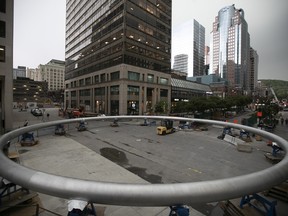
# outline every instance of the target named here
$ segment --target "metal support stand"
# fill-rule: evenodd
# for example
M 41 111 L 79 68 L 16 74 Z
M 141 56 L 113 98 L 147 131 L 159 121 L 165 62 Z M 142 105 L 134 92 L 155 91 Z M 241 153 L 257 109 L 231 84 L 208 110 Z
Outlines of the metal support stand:
M 242 197 L 240 204 L 240 208 L 243 208 L 243 205 L 247 204 L 250 206 L 252 206 L 257 210 L 263 213 L 267 216 L 276 216 L 276 210 L 275 206 L 277 205 L 277 201 L 270 201 L 257 194 L 252 194 L 254 195 L 246 195 Z M 254 204 L 250 201 L 255 200 L 261 203 L 263 206 L 265 210 L 264 210 L 258 206 Z

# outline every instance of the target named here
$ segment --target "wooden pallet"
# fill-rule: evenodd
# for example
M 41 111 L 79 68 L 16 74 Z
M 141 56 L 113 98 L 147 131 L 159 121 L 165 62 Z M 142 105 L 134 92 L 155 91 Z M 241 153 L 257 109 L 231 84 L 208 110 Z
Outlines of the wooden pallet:
M 276 198 L 285 202 L 288 202 L 288 182 L 285 182 L 281 184 L 273 187 L 264 193 L 266 196 L 270 196 Z
M 222 209 L 224 214 L 222 215 L 229 216 L 245 216 L 245 214 L 243 214 L 239 208 L 235 206 L 232 202 L 228 200 L 228 201 L 223 202 L 219 203 L 221 209 Z
M 20 205 L 24 203 L 29 200 L 33 199 L 34 197 L 38 196 L 38 194 L 34 192 L 31 192 L 31 190 L 28 194 L 27 191 L 21 190 L 19 190 L 14 193 L 11 193 L 11 195 L 7 196 L 6 197 L 1 199 L 0 213 L 11 208 L 15 208 L 15 206 Z

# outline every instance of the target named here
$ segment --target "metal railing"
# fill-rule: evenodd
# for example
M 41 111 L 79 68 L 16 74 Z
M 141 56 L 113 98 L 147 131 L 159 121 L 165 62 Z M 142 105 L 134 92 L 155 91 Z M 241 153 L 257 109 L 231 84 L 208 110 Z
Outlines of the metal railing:
M 168 206 L 177 204 L 196 203 L 203 203 L 219 201 L 235 198 L 248 194 L 256 193 L 281 183 L 288 179 L 288 159 L 287 155 L 278 163 L 267 169 L 240 176 L 215 180 L 187 183 L 159 184 L 132 184 L 100 182 L 72 178 L 54 175 L 43 172 L 30 169 L 13 162 L 3 154 L 3 148 L 8 141 L 19 136 L 24 133 L 58 125 L 59 124 L 78 123 L 82 119 L 67 119 L 50 122 L 47 122 L 33 125 L 14 130 L 4 135 L 0 139 L 0 175 L 5 178 L 14 183 L 37 192 L 68 199 L 80 199 L 95 203 L 128 206 Z M 93 121 L 112 120 L 116 118 L 120 120 L 131 119 L 146 119 L 157 120 L 168 119 L 178 121 L 196 122 L 230 127 L 238 129 L 242 129 L 269 139 L 277 143 L 286 153 L 288 149 L 288 143 L 285 139 L 268 132 L 254 128 L 242 125 L 218 121 L 201 119 L 160 116 L 109 116 L 107 117 L 95 117 L 85 118 L 86 122 Z

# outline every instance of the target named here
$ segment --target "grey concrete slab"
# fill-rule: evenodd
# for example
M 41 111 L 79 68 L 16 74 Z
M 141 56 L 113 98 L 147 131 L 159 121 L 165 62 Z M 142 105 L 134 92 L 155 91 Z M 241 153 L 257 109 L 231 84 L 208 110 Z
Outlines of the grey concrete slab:
M 58 175 L 91 180 L 111 182 L 134 183 L 150 184 L 148 182 L 128 171 L 120 166 L 101 156 L 93 151 L 71 139 L 64 136 L 56 136 L 52 135 L 50 136 L 42 136 L 39 144 L 32 147 L 24 147 L 18 146 L 19 151 L 26 152 L 21 154 L 21 160 L 23 161 L 23 165 L 36 170 Z M 167 209 L 167 207 L 150 208 L 117 206 L 110 206 L 105 208 L 105 215 L 137 215 L 141 216 L 150 215 L 157 215 Z M 39 194 L 43 207 L 59 214 L 63 215 L 67 214 L 67 200 L 42 194 Z
M 145 175 L 155 180 L 155 176 L 161 176 L 161 181 L 168 182 L 175 181 L 175 174 L 180 180 L 187 181 L 196 181 L 206 179 L 212 179 L 217 176 L 238 175 L 247 172 L 251 172 L 253 167 L 263 168 L 271 165 L 263 158 L 263 153 L 271 151 L 271 147 L 267 146 L 267 140 L 257 141 L 253 140 L 251 144 L 253 149 L 252 153 L 239 153 L 234 146 L 228 144 L 224 145 L 220 140 L 215 139 L 223 129 L 211 126 L 208 131 L 194 132 L 179 131 L 171 136 L 166 136 L 162 137 L 156 136 L 155 127 L 137 127 L 141 122 L 134 121 L 129 123 L 120 122 L 120 128 L 111 128 L 108 122 L 102 122 L 94 124 L 88 124 L 89 131 L 78 134 L 74 127 L 69 127 L 68 137 L 56 137 L 48 133 L 44 136 L 40 136 L 40 141 L 39 145 L 33 147 L 33 152 L 29 151 L 25 153 L 27 157 L 24 161 L 42 169 L 46 169 L 50 172 L 54 172 L 77 177 L 77 172 L 69 169 L 65 170 L 67 164 L 66 160 L 71 161 L 71 165 L 78 167 L 81 177 L 96 179 L 100 176 L 102 180 L 108 181 L 115 178 L 123 182 L 131 181 L 148 182 L 142 179 L 143 169 Z M 165 208 L 145 208 L 113 206 L 105 206 L 105 215 L 126 215 L 130 213 L 134 215 L 149 213 L 149 215 L 168 215 L 169 209 Z M 115 161 L 108 160 L 101 156 L 103 148 L 117 149 L 119 153 L 124 152 L 129 163 L 117 165 Z M 66 200 L 61 200 L 45 195 L 41 195 L 45 201 L 47 208 L 55 209 L 64 216 L 67 209 Z M 21 115 L 18 122 L 14 122 L 15 127 L 21 126 L 27 118 L 30 124 L 42 122 L 42 119 L 38 119 L 28 112 Z M 282 125 L 276 128 L 275 133 L 287 139 L 287 130 L 288 126 Z M 49 109 L 50 117 L 49 121 L 60 119 L 57 109 Z M 76 151 L 81 151 L 85 156 L 77 157 Z M 50 158 L 41 159 L 41 154 L 50 155 Z M 195 210 L 192 215 L 204 215 Z M 128 136 L 120 136 L 124 131 L 128 133 Z M 72 144 L 66 146 L 66 144 L 62 145 L 63 141 Z M 179 145 L 180 139 L 185 145 Z M 144 161 L 138 159 L 142 157 L 147 159 Z M 143 168 L 140 172 L 135 168 Z M 238 158 L 242 163 L 236 163 Z M 141 135 L 135 135 L 135 131 L 139 133 Z M 206 144 L 211 141 L 211 146 Z M 112 171 L 107 171 L 106 166 Z M 137 172 L 134 171 L 138 171 L 138 175 L 132 174 Z M 67 158 L 61 157 L 67 154 Z M 182 170 L 177 167 L 180 164 Z M 127 214 L 123 214 L 126 208 Z M 279 206 L 283 209 L 280 201 Z M 193 151 L 189 150 L 193 146 Z M 211 166 L 211 161 L 215 166 Z M 99 163 L 99 167 L 94 165 Z M 215 169 L 218 165 L 220 169 Z M 177 158 L 173 158 L 176 154 Z M 91 162 L 94 166 L 90 166 Z M 208 215 L 208 211 L 204 211 Z M 30 153 L 30 160 L 28 156 Z M 113 175 L 118 177 L 111 177 Z

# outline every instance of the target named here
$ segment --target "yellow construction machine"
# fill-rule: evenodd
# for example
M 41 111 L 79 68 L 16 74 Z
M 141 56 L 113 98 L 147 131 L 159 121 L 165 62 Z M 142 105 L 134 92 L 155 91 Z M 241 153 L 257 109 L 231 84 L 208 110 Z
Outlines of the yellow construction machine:
M 166 119 L 161 121 L 161 126 L 158 126 L 157 129 L 157 134 L 160 135 L 164 135 L 169 134 L 175 132 L 175 128 L 173 126 L 173 120 L 168 120 Z

